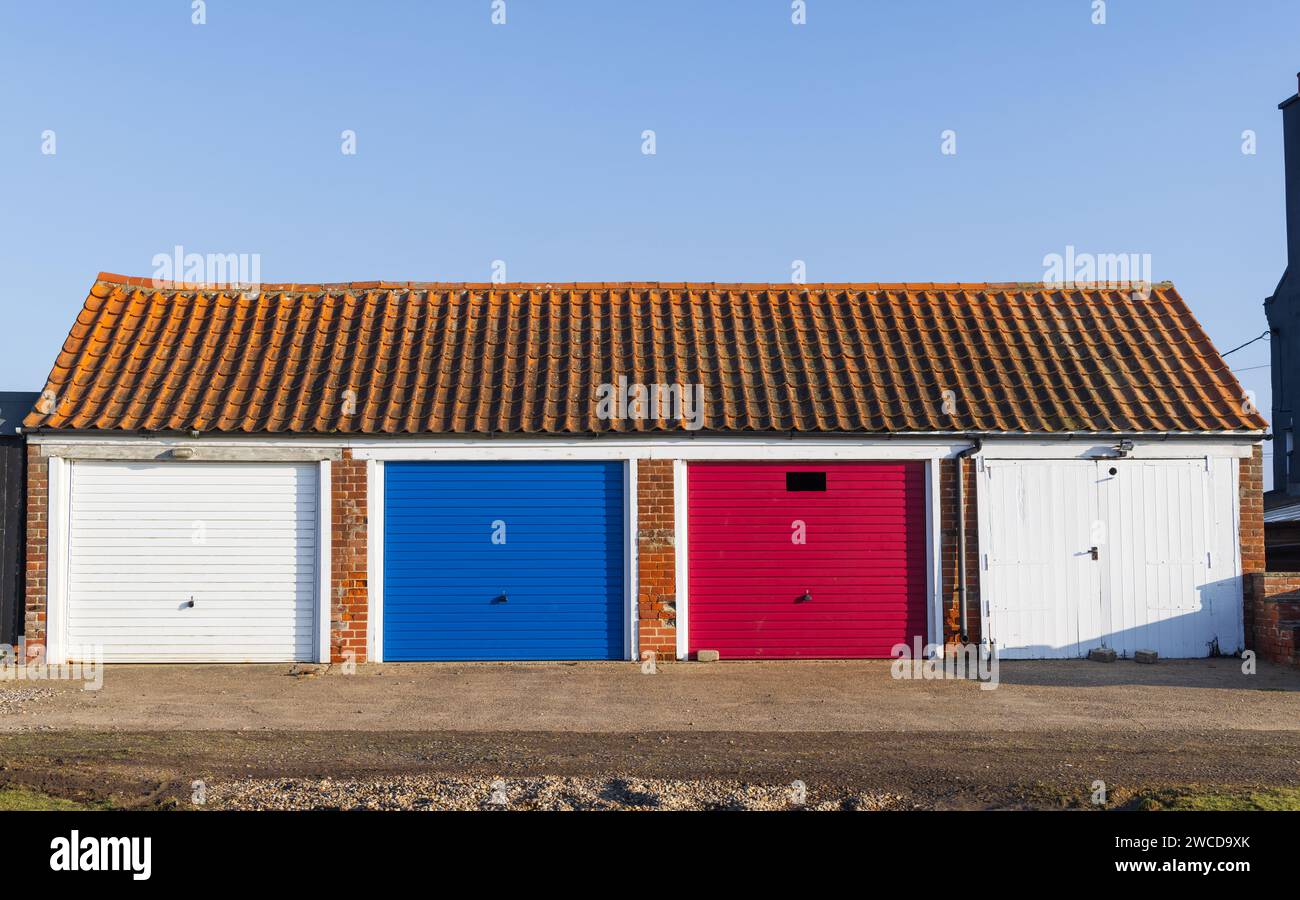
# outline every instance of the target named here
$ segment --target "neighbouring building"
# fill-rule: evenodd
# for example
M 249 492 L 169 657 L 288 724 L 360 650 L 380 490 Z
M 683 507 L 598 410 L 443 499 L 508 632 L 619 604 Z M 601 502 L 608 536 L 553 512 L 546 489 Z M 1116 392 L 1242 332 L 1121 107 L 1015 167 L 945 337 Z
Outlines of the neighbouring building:
M 1250 643 L 1249 576 L 1264 570 L 1260 448 L 1268 429 L 1172 284 L 1155 284 L 1148 294 L 1098 287 L 1059 289 L 1032 284 L 491 284 L 367 283 L 262 285 L 258 292 L 99 275 L 25 424 L 28 440 L 26 639 L 56 663 L 100 649 L 108 661 L 483 660 L 685 658 L 714 649 L 725 659 L 888 657 L 897 643 L 985 642 L 1005 657 L 1077 657 L 1098 646 L 1187 658 L 1239 651 Z
M 25 524 L 26 520 L 25 495 L 25 442 L 20 426 L 37 398 L 37 394 L 20 392 L 0 392 L 0 644 L 11 646 L 16 645 L 22 633 L 25 587 Z
M 1300 663 L 1300 465 L 1296 459 L 1295 405 L 1300 393 L 1300 93 L 1280 103 L 1283 119 L 1287 261 L 1283 277 L 1264 305 L 1269 325 L 1273 427 L 1275 434 L 1272 463 L 1273 487 L 1265 496 L 1265 534 L 1267 575 L 1255 576 L 1249 591 L 1256 599 L 1253 610 L 1256 639 L 1261 655 Z
M 1300 92 L 1279 105 L 1283 115 L 1286 223 L 1287 227 L 1287 264 L 1283 276 L 1273 294 L 1264 302 L 1270 333 L 1272 408 L 1272 425 L 1277 438 L 1272 461 L 1273 488 L 1270 506 L 1289 496 L 1300 502 L 1300 461 L 1295 460 L 1294 405 L 1300 396 Z

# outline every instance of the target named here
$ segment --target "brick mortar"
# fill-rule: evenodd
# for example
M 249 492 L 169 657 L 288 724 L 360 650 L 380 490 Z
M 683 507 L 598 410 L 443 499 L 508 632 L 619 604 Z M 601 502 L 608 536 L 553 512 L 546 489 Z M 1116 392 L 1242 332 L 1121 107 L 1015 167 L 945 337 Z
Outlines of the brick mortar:
M 1246 576 L 1248 585 L 1247 595 L 1252 612 L 1252 648 L 1261 659 L 1287 665 L 1300 666 L 1300 573 L 1288 572 L 1255 572 Z
M 675 523 L 673 461 L 640 459 L 637 463 L 637 597 L 639 653 L 654 652 L 659 659 L 676 658 L 677 620 Z
M 48 565 L 48 490 L 49 460 L 41 455 L 37 445 L 29 444 L 26 449 L 27 506 L 26 511 L 26 562 L 24 604 L 24 639 L 28 657 L 43 655 L 46 641 Z
M 331 663 L 366 662 L 368 650 L 368 489 L 366 461 L 354 459 L 351 450 L 343 450 L 342 458 L 331 463 L 331 471 L 330 652 Z
M 940 463 L 940 549 L 943 594 L 941 600 L 944 643 L 957 643 L 960 639 L 960 588 L 958 575 L 959 545 L 957 482 L 957 460 L 944 458 Z M 968 641 L 978 643 L 981 637 L 980 553 L 976 496 L 977 460 L 967 459 L 963 467 L 963 480 L 965 488 L 966 515 L 967 633 Z

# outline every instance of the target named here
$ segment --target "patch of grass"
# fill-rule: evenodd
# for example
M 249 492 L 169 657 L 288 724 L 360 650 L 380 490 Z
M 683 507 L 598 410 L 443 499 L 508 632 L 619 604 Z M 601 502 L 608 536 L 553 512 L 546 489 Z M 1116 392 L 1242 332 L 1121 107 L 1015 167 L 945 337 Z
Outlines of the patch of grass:
M 1204 791 L 1194 789 L 1147 792 L 1137 797 L 1132 807 L 1140 810 L 1207 811 L 1300 811 L 1300 787 L 1280 787 L 1257 790 L 1227 791 L 1222 790 Z
M 80 811 L 93 808 L 72 801 L 52 796 L 23 787 L 0 787 L 0 811 Z

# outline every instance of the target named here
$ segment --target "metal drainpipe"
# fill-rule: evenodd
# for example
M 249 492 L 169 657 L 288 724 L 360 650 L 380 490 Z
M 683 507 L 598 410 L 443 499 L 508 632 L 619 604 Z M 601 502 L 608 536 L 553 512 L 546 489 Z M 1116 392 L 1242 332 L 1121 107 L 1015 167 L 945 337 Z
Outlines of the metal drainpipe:
M 958 569 L 960 632 L 960 639 L 963 644 L 968 642 L 967 611 L 967 599 L 968 595 L 966 561 L 967 538 L 964 460 L 982 450 L 982 440 L 977 439 L 971 446 L 956 455 L 956 465 L 958 520 Z

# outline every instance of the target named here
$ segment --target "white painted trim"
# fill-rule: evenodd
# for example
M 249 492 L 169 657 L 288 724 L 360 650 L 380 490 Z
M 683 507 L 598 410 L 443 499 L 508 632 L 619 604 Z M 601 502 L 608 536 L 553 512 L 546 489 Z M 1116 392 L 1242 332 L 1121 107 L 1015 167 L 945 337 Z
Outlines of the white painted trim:
M 421 461 L 526 461 L 539 459 L 585 461 L 647 459 L 725 460 L 729 461 L 764 460 L 911 460 L 944 458 L 964 448 L 967 444 L 907 444 L 900 442 L 860 444 L 843 441 L 809 440 L 792 441 L 787 440 L 728 442 L 697 441 L 681 443 L 662 439 L 653 441 L 595 443 L 487 441 L 432 443 L 403 447 L 364 448 L 353 451 L 356 458 Z
M 988 471 L 981 453 L 967 459 L 966 463 L 975 467 L 974 490 L 967 500 L 976 504 L 977 531 L 976 564 L 975 568 L 978 575 L 979 594 L 977 615 L 980 626 L 980 637 L 983 650 L 991 649 L 995 626 L 991 612 L 991 597 L 993 589 L 990 572 L 985 563 L 991 542 L 989 531 L 988 500 L 989 490 L 987 485 Z M 968 566 L 967 573 L 969 615 L 969 586 L 971 573 Z M 958 527 L 965 527 L 965 522 L 959 522 Z
M 331 655 L 332 611 L 331 599 L 333 584 L 332 551 L 332 494 L 331 461 L 322 459 L 319 463 L 318 480 L 318 509 L 317 566 L 318 600 L 315 618 L 315 625 L 318 663 L 329 664 Z
M 241 443 L 173 442 L 167 446 L 157 442 L 122 442 L 81 440 L 55 443 L 43 442 L 38 445 L 41 456 L 106 461 L 183 462 L 310 462 L 323 459 L 341 459 L 342 449 L 273 446 L 255 443 Z M 173 456 L 172 451 L 183 449 L 193 454 L 183 459 Z
M 674 546 L 675 578 L 676 651 L 678 660 L 688 659 L 689 636 L 688 533 L 687 502 L 687 462 L 679 458 L 673 461 Z
M 70 462 L 60 458 L 50 458 L 48 462 L 47 485 L 47 549 L 46 643 L 45 658 L 49 664 L 63 664 L 67 662 L 66 655 L 67 584 L 70 505 Z
M 926 466 L 926 543 L 928 610 L 928 644 L 941 647 L 944 642 L 942 619 L 943 586 L 942 578 L 941 529 L 941 464 L 939 460 L 930 460 Z
M 1115 442 L 1105 442 L 1026 440 L 985 441 L 981 455 L 990 460 L 1008 459 L 1083 460 L 1116 458 Z M 1134 448 L 1126 458 L 1131 459 L 1186 459 L 1210 457 L 1249 458 L 1258 440 L 1222 441 L 1186 440 L 1147 441 L 1134 440 Z
M 370 662 L 384 662 L 384 631 L 383 627 L 384 603 L 384 545 L 385 467 L 383 461 L 369 460 L 367 464 L 368 486 L 368 555 L 367 580 L 369 599 L 368 610 L 369 658 Z
M 1230 466 L 1231 497 L 1236 501 L 1231 503 L 1233 562 L 1232 570 L 1238 582 L 1237 596 L 1239 600 L 1237 604 L 1237 646 L 1244 649 L 1246 638 L 1244 623 L 1244 615 L 1247 598 L 1247 587 L 1241 555 L 1242 545 L 1240 515 L 1241 511 L 1240 496 L 1240 464 Z
M 638 521 L 637 488 L 638 479 L 637 460 L 629 459 L 624 467 L 624 580 L 626 596 L 625 611 L 625 657 L 634 661 L 640 659 L 639 640 L 639 620 L 638 543 L 637 537 Z

